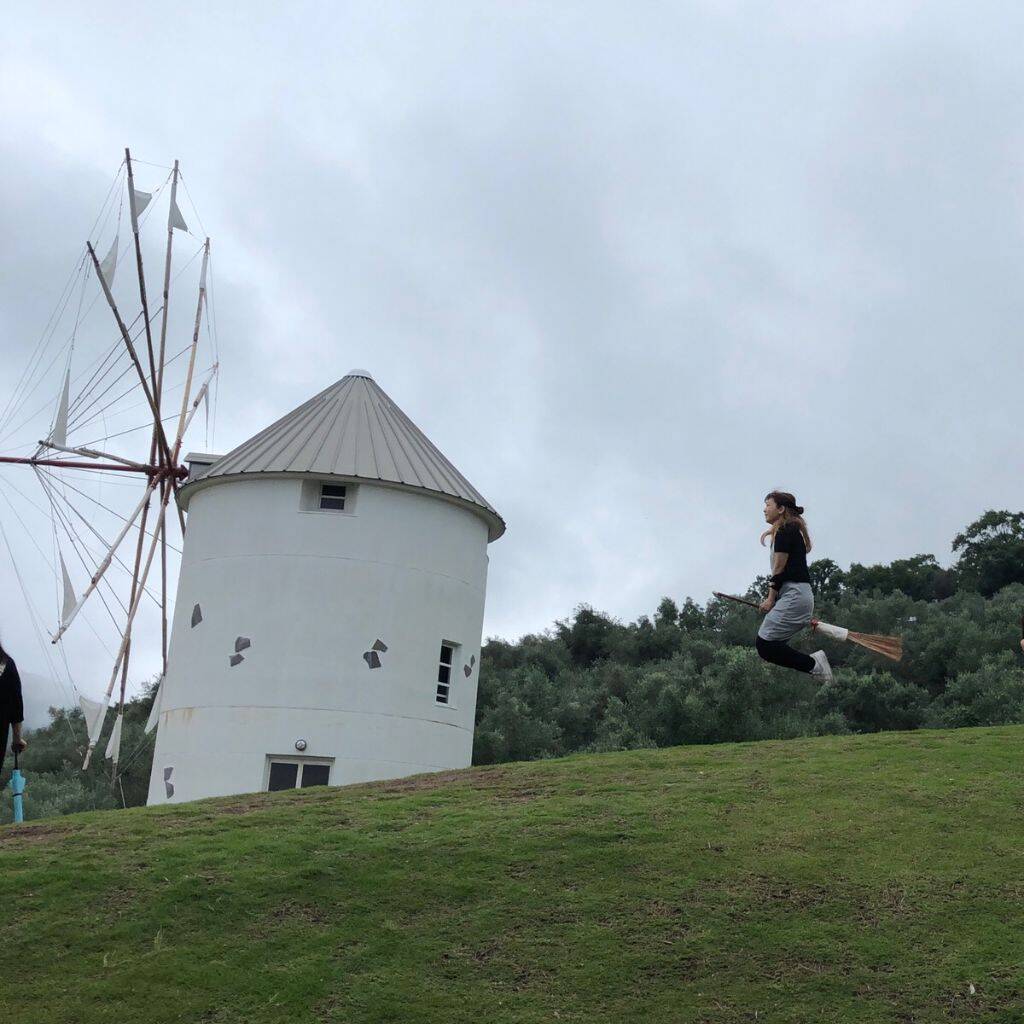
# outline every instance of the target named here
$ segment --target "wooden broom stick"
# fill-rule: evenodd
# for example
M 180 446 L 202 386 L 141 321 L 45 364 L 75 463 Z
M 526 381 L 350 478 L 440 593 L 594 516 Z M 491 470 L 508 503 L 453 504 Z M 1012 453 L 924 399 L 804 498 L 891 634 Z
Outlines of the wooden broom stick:
M 836 640 L 850 642 L 895 661 L 901 660 L 903 654 L 902 639 L 897 637 L 859 633 L 815 619 L 811 620 L 812 629 Z M 760 604 L 751 600 L 714 591 L 715 597 L 760 610 Z

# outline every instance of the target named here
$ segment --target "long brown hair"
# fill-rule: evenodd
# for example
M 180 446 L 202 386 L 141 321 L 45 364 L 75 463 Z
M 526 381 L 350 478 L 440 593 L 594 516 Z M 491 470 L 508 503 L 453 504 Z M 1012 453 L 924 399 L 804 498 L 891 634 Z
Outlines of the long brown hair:
M 812 544 L 807 525 L 803 517 L 804 508 L 797 504 L 795 497 L 792 493 L 775 490 L 765 496 L 765 501 L 772 499 L 783 511 L 783 515 L 765 531 L 761 534 L 760 541 L 763 547 L 768 536 L 773 538 L 782 527 L 790 522 L 794 522 L 798 525 L 804 540 L 806 549 L 809 553 L 812 548 Z

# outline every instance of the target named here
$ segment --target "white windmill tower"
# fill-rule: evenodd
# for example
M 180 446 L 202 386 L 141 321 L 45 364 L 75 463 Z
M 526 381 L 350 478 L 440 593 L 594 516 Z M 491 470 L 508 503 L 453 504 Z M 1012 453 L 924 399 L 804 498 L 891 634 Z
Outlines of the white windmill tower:
M 357 369 L 224 457 L 192 455 L 179 503 L 189 512 L 166 672 L 154 711 L 158 729 L 148 803 L 329 783 L 337 785 L 468 766 L 471 759 L 489 543 L 506 529 L 501 517 L 365 372 Z

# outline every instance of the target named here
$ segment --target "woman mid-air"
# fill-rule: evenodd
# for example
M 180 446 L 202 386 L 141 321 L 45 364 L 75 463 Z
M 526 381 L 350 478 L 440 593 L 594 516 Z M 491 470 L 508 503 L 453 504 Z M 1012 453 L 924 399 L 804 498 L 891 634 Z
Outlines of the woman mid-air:
M 756 650 L 763 660 L 810 674 L 815 678 L 827 683 L 832 681 L 832 672 L 824 650 L 808 655 L 789 647 L 787 642 L 812 622 L 814 603 L 806 557 L 812 545 L 803 514 L 804 510 L 789 492 L 773 491 L 765 497 L 764 516 L 769 528 L 760 536 L 762 545 L 770 539 L 771 559 L 771 579 L 769 593 L 759 608 L 766 614 L 757 635 Z

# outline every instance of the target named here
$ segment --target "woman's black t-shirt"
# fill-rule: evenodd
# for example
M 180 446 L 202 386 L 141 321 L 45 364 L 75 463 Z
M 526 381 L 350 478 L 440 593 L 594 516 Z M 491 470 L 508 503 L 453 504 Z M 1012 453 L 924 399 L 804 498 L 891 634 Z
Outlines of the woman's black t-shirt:
M 811 583 L 806 559 L 807 551 L 802 531 L 797 523 L 790 522 L 783 525 L 775 535 L 773 543 L 774 553 L 788 553 L 788 558 L 782 572 L 774 575 L 772 579 L 772 585 L 780 588 L 785 582 L 802 583 Z

